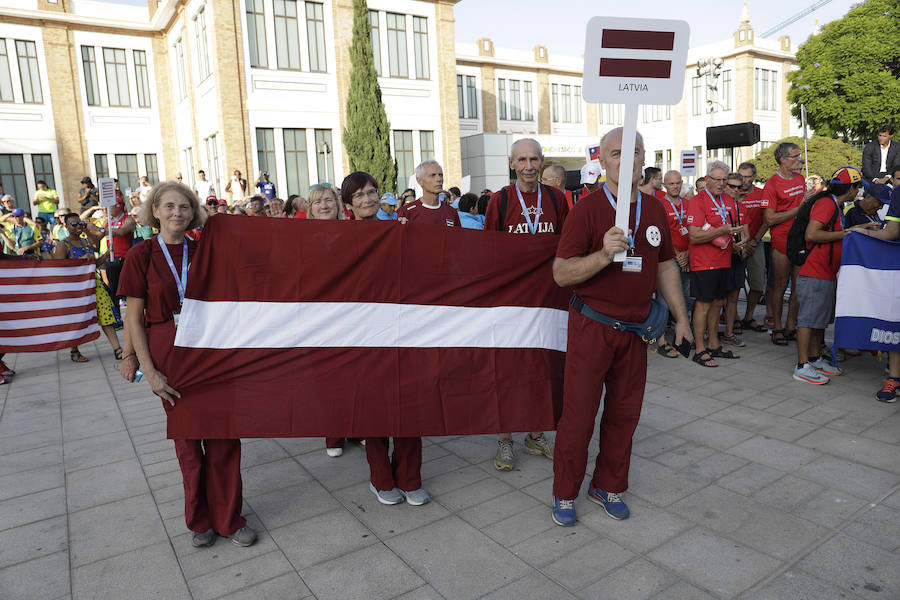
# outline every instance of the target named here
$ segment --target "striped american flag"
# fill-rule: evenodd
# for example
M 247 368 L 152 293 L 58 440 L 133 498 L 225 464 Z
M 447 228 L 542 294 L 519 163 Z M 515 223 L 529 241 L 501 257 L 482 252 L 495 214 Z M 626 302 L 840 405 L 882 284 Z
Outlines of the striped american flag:
M 1 260 L 0 265 L 0 353 L 25 352 L 45 352 L 71 347 L 91 341 L 99 336 L 95 289 L 95 265 L 81 260 Z

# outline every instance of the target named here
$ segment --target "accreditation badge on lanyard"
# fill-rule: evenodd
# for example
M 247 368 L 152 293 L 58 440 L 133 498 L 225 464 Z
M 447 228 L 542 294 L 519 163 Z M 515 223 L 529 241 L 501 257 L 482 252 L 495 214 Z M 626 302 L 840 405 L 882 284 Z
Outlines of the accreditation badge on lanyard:
M 183 240 L 183 248 L 181 272 L 180 277 L 176 270 L 171 256 L 166 246 L 162 241 L 160 236 L 157 236 L 157 240 L 171 272 L 175 281 L 179 296 L 179 307 L 177 311 L 173 313 L 174 324 L 177 329 L 179 323 L 180 313 L 185 297 L 185 290 L 188 267 L 188 250 L 187 239 Z
M 636 211 L 635 225 L 631 234 L 627 236 L 629 249 L 622 266 L 622 272 L 631 273 L 640 273 L 642 270 L 642 256 L 634 255 L 635 241 L 635 235 L 640 228 L 641 211 L 642 195 L 639 190 Z M 603 188 L 609 202 L 615 214 L 617 208 L 617 202 L 604 184 Z
M 532 235 L 537 234 L 538 226 L 542 212 L 542 196 L 540 183 L 538 186 L 537 193 L 537 202 L 534 221 L 532 221 L 517 181 L 515 186 L 523 215 L 526 221 L 526 223 Z

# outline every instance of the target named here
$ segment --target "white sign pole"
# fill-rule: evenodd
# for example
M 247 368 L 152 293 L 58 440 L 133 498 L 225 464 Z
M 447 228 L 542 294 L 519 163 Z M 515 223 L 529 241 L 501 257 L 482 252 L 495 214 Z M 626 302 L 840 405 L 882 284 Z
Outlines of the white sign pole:
M 115 180 L 112 178 L 102 178 L 98 180 L 100 205 L 107 208 L 107 237 L 108 249 L 110 254 L 110 258 L 114 258 L 114 252 L 112 240 L 112 219 L 109 212 L 109 207 L 117 203 L 115 191 Z
M 810 179 L 809 178 L 808 146 L 807 142 L 808 136 L 807 118 L 805 106 L 804 104 L 801 104 L 801 114 L 803 134 L 804 144 L 804 160 L 805 164 L 806 180 Z
M 632 189 L 632 179 L 636 141 L 636 129 L 639 104 L 626 104 L 623 125 L 623 133 L 622 137 L 617 195 L 617 204 L 615 225 L 628 235 L 630 216 L 630 204 Z M 613 262 L 624 262 L 627 253 L 623 251 L 615 254 Z

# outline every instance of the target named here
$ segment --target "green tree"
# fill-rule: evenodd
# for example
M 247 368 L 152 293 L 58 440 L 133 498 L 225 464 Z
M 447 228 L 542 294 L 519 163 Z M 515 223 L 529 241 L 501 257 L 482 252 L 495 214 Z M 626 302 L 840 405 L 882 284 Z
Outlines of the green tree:
M 860 169 L 861 161 L 861 151 L 848 144 L 836 139 L 820 136 L 811 136 L 808 141 L 808 151 L 809 173 L 819 175 L 826 179 L 835 171 L 844 166 L 853 166 Z M 787 137 L 772 144 L 762 149 L 753 159 L 758 171 L 758 181 L 764 182 L 776 172 L 778 167 L 774 157 L 774 151 L 778 144 L 785 142 L 791 142 L 797 144 L 803 150 L 803 139 L 799 137 Z
M 870 140 L 879 126 L 900 121 L 900 34 L 900 12 L 897 0 L 867 0 L 852 7 L 843 18 L 827 23 L 819 35 L 812 36 L 798 48 L 797 57 L 800 69 L 789 73 L 790 86 L 788 95 L 794 117 L 800 118 L 800 104 L 806 104 L 809 125 L 820 135 L 858 142 Z
M 375 69 L 371 43 L 366 0 L 354 0 L 354 20 L 350 53 L 351 67 L 350 84 L 346 108 L 346 126 L 343 136 L 343 143 L 348 156 L 351 171 L 365 171 L 373 175 L 384 191 L 394 191 L 396 187 L 396 165 L 390 153 L 390 126 L 387 118 Z

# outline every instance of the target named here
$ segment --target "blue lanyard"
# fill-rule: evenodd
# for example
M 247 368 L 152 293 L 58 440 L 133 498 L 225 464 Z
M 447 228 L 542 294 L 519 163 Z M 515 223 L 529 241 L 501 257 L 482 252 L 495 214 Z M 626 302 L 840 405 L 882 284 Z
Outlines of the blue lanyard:
M 728 215 L 724 200 L 721 201 L 721 206 L 713 195 L 706 189 L 704 190 L 713 202 L 722 220 L 722 225 L 728 225 Z
M 170 254 L 166 246 L 162 241 L 160 236 L 157 236 L 157 240 L 166 260 L 175 281 L 181 303 L 183 304 L 185 296 L 185 290 L 188 266 L 188 250 L 187 239 L 183 240 L 183 250 L 181 276 L 179 277 Z
M 629 247 L 633 250 L 635 246 L 634 236 L 639 229 L 641 216 L 641 210 L 642 194 L 638 189 L 638 196 L 636 212 L 635 226 L 631 235 L 627 235 Z M 617 203 L 608 189 L 604 184 L 603 188 L 608 200 L 614 211 L 617 211 Z
M 527 209 L 517 181 L 515 187 L 523 214 L 529 229 L 533 235 L 537 233 L 537 229 L 541 214 L 542 199 L 541 188 L 540 184 L 538 184 L 537 195 L 537 210 L 535 216 L 534 222 L 532 222 Z
M 676 209 L 674 203 L 670 200 L 668 195 L 666 193 L 665 197 L 667 201 L 670 205 L 677 218 L 679 225 L 683 226 L 684 208 L 682 201 L 680 209 Z

